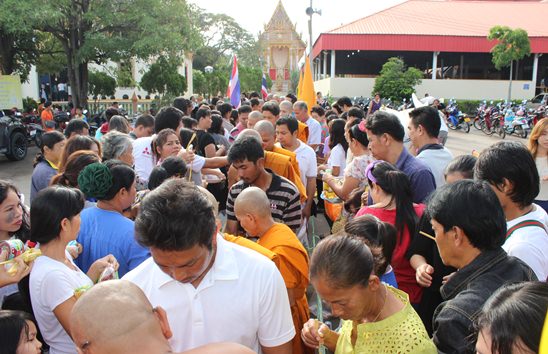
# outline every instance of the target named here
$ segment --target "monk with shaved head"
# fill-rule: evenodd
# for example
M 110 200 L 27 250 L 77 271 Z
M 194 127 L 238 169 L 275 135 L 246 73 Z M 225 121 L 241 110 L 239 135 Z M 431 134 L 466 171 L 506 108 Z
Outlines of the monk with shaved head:
M 165 311 L 160 307 L 153 308 L 146 296 L 138 286 L 126 280 L 113 280 L 97 284 L 89 290 L 78 300 L 73 308 L 70 319 L 71 333 L 79 353 L 100 354 L 121 353 L 142 354 L 157 354 L 172 353 L 168 340 L 172 335 Z M 215 354 L 219 353 L 244 354 L 250 354 L 254 351 L 239 344 L 219 343 L 220 344 L 206 345 L 183 353 L 192 354 Z
M 255 125 L 255 124 L 264 119 L 264 118 L 263 114 L 259 111 L 253 111 L 249 114 L 247 122 L 247 128 L 249 129 L 253 129 Z
M 275 253 L 277 257 L 278 265 L 287 289 L 295 328 L 301 328 L 309 318 L 309 310 L 306 295 L 306 291 L 309 281 L 308 255 L 305 249 L 295 234 L 288 226 L 274 221 L 271 214 L 270 202 L 265 192 L 259 188 L 251 186 L 242 191 L 235 200 L 234 210 L 237 220 L 250 237 L 258 237 L 258 244 Z M 309 353 L 314 352 L 302 343 L 301 337 L 297 334 L 292 341 L 294 354 Z

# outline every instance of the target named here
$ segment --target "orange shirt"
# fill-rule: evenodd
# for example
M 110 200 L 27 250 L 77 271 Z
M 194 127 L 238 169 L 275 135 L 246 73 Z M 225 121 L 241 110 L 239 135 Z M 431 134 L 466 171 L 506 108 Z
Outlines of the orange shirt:
M 300 332 L 304 325 L 308 320 L 310 316 L 306 295 L 306 289 L 309 283 L 309 261 L 307 252 L 295 234 L 288 226 L 276 222 L 265 234 L 260 237 L 257 243 L 275 253 L 278 257 L 279 265 L 279 269 L 289 293 L 293 294 L 295 301 L 291 306 L 291 310 L 295 328 L 297 334 L 292 340 L 294 354 L 315 353 L 312 349 L 305 346 L 301 339 Z
M 306 144 L 308 143 L 309 131 L 309 130 L 308 126 L 304 123 L 300 121 L 298 121 L 298 134 L 297 136 L 299 140 Z
M 44 130 L 44 131 L 49 132 L 54 130 L 54 128 L 52 127 L 47 127 L 45 122 L 48 121 L 53 121 L 53 111 L 52 113 L 51 109 L 44 109 L 42 112 L 40 117 L 42 122 L 42 126 Z

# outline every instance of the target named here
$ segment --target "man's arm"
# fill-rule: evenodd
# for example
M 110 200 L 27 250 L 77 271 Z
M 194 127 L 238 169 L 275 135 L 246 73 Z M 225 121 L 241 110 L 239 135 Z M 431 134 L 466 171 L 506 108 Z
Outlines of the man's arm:
M 307 177 L 306 189 L 307 193 L 307 199 L 304 207 L 302 213 L 303 218 L 309 218 L 311 214 L 311 210 L 316 189 L 316 177 Z
M 267 347 L 261 346 L 262 352 L 265 354 L 291 354 L 293 353 L 292 348 L 292 342 L 290 341 L 286 343 L 279 346 L 273 347 Z
M 237 233 L 238 227 L 238 223 L 234 213 L 234 198 L 231 193 L 232 189 L 233 188 L 231 188 L 228 193 L 227 201 L 226 203 L 226 207 L 227 221 L 225 227 L 224 232 L 232 235 L 236 235 Z
M 439 353 L 470 353 L 474 352 L 475 338 L 471 338 L 470 334 L 474 333 L 472 326 L 472 320 L 464 315 L 461 311 L 457 311 L 451 308 L 451 303 L 446 303 L 439 306 L 434 315 L 433 326 L 433 341 Z
M 218 168 L 223 167 L 228 165 L 228 159 L 227 155 L 222 157 L 217 157 L 205 158 L 205 162 L 203 167 L 208 168 Z

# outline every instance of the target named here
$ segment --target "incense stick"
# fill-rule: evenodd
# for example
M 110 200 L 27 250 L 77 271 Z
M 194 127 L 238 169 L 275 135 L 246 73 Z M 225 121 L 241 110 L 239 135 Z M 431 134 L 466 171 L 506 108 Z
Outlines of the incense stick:
M 187 145 L 185 150 L 188 152 L 188 151 L 191 146 L 193 141 L 196 137 L 196 133 L 194 132 L 190 140 Z M 193 161 L 191 161 L 190 164 L 191 165 L 190 168 L 188 181 L 191 181 L 192 179 L 192 171 L 193 171 L 192 167 Z
M 422 231 L 419 231 L 420 234 L 431 239 L 435 241 L 436 240 L 435 237 L 434 237 L 427 233 Z

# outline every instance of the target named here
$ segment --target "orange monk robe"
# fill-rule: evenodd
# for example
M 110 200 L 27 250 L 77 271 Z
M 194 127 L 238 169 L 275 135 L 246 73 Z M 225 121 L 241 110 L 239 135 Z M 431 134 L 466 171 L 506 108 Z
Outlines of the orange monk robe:
M 289 150 L 285 149 L 280 146 L 276 145 L 273 145 L 273 147 L 272 152 L 273 152 L 284 155 L 290 157 L 290 162 L 292 163 L 293 167 L 297 174 L 300 179 L 300 170 L 297 158 L 295 153 Z
M 297 171 L 299 171 L 297 165 L 297 170 L 295 170 L 289 156 L 286 156 L 275 152 L 269 151 L 265 151 L 265 162 L 264 164 L 265 168 L 272 170 L 276 174 L 285 178 L 292 182 L 297 188 L 299 190 L 301 203 L 306 202 L 307 196 L 306 189 L 301 180 L 300 175 Z
M 297 136 L 299 140 L 306 144 L 308 143 L 309 131 L 308 126 L 304 123 L 300 121 L 298 121 L 298 134 Z
M 250 240 L 244 237 L 236 236 L 226 233 L 224 233 L 223 236 L 225 240 L 239 245 L 255 251 L 259 253 L 273 261 L 278 269 L 280 269 L 279 258 L 277 254 L 262 246 L 257 243 Z
M 305 346 L 301 339 L 300 332 L 304 325 L 309 319 L 309 309 L 306 296 L 306 290 L 309 283 L 309 261 L 307 252 L 295 234 L 287 225 L 276 223 L 265 234 L 260 237 L 257 243 L 262 246 L 277 254 L 279 263 L 279 269 L 289 293 L 293 294 L 295 301 L 291 305 L 291 310 L 295 329 L 297 333 L 292 342 L 294 354 L 315 353 L 312 349 Z

